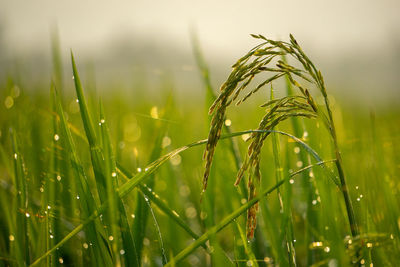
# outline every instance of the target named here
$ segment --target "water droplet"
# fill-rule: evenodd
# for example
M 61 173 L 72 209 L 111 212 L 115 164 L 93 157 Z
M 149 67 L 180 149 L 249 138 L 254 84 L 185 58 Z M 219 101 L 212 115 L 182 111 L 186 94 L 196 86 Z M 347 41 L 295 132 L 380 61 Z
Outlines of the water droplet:
M 27 212 L 26 211 L 25 215 L 28 219 L 30 216 L 31 215 Z
M 125 254 L 125 250 L 121 249 L 120 251 L 120 255 L 124 255 Z
M 302 138 L 305 139 L 307 139 L 308 135 L 308 132 L 306 131 L 304 131 L 303 136 Z
M 309 173 L 309 177 L 312 177 L 310 178 L 314 177 L 314 174 L 311 170 Z
M 56 179 L 59 181 L 61 181 L 61 176 L 59 175 L 58 174 Z
M 241 137 L 243 141 L 247 141 L 250 137 L 250 134 L 243 134 Z
M 350 238 L 348 241 L 349 246 L 351 243 L 352 245 L 352 240 Z
M 362 200 L 358 197 L 357 200 L 358 201 Z
M 187 207 L 185 211 L 186 217 L 187 217 L 191 219 L 193 219 L 197 216 L 197 212 L 195 208 L 193 207 L 188 207 L 188 209 Z
M 112 177 L 116 177 L 117 175 L 117 173 L 116 172 L 112 172 L 111 175 Z
M 9 239 L 11 242 L 15 240 L 15 239 L 14 235 L 9 235 Z
M 182 197 L 186 197 L 190 195 L 190 188 L 186 185 L 182 185 L 181 187 L 180 185 L 179 192 L 179 193 Z
M 272 261 L 272 259 L 268 257 L 264 257 L 264 259 L 263 259 L 265 263 L 271 263 Z
M 162 140 L 162 148 L 164 148 L 168 147 L 171 143 L 171 138 L 167 136 L 164 136 Z
M 253 266 L 253 265 L 252 261 L 248 260 L 246 263 L 247 266 Z
M 18 159 L 18 157 L 17 153 L 14 153 L 14 159 Z
M 159 117 L 158 110 L 157 106 L 153 106 L 150 111 L 150 116 L 155 119 L 158 119 Z
M 100 122 L 100 123 L 104 124 L 102 123 L 105 123 L 105 119 L 101 119 Z
M 59 259 L 59 263 L 62 264 L 63 264 L 64 260 L 63 262 L 63 258 L 60 257 Z
M 200 213 L 200 218 L 201 220 L 205 220 L 207 217 L 208 216 L 206 212 L 202 211 Z
M 109 238 L 108 236 L 109 241 L 113 241 L 114 239 L 114 237 L 110 235 Z
M 76 102 L 79 103 L 79 99 L 76 99 Z
M 76 199 L 78 199 L 79 201 L 80 198 L 78 194 L 76 197 Z
M 297 161 L 296 166 L 300 168 L 303 166 L 303 162 L 301 161 Z
M 49 237 L 51 238 L 49 239 L 51 239 L 55 238 L 54 237 L 51 233 Z
M 178 213 L 174 210 L 172 210 L 172 212 L 175 216 L 180 217 Z
M 56 141 L 60 140 L 58 139 L 60 138 L 58 134 L 55 134 L 54 136 L 54 140 Z
M 324 251 L 327 253 L 331 252 L 330 251 L 330 246 L 329 248 L 328 246 L 324 248 Z
M 366 243 L 367 248 L 372 248 L 373 246 L 373 244 L 368 242 L 367 245 Z
M 363 195 L 361 193 L 359 197 L 362 198 L 363 198 Z
M 135 218 L 135 215 L 133 214 L 130 215 L 132 216 L 130 217 Z
M 171 157 L 170 161 L 172 165 L 176 166 L 180 164 L 181 162 L 181 157 L 180 155 L 176 155 L 172 157 Z
M 365 264 L 365 260 L 363 259 L 361 259 L 360 263 L 363 264 Z
M 313 242 L 310 244 L 310 248 L 314 248 L 321 247 L 323 246 L 323 242 L 319 241 L 315 241 L 317 242 Z
M 89 247 L 87 243 L 83 243 L 83 247 L 84 249 L 88 249 L 88 247 Z
M 140 172 L 143 170 L 141 168 L 137 168 L 137 171 Z
M 358 190 L 359 188 L 359 186 L 355 186 L 355 189 Z
M 317 204 L 317 200 L 312 200 L 312 204 L 315 205 Z
M 42 185 L 39 190 L 42 194 L 44 191 L 44 189 Z
M 391 239 L 394 239 L 394 235 L 392 233 L 390 236 Z
M 11 96 L 7 96 L 4 102 L 5 107 L 8 109 L 10 109 L 14 104 L 14 100 Z
M 295 180 L 294 182 L 294 179 L 290 179 L 289 182 L 290 184 L 294 184 Z
M 50 210 L 51 208 L 50 204 L 49 206 L 48 204 L 47 209 Z
M 146 172 L 150 169 L 147 168 L 145 168 L 145 172 Z
M 294 149 L 294 151 L 297 155 L 300 151 L 300 148 L 296 146 Z
M 248 201 L 244 198 L 241 199 L 241 204 L 244 204 Z
M 72 76 L 72 80 L 74 80 L 74 76 Z
M 230 127 L 232 123 L 231 120 L 227 119 L 225 121 L 225 125 L 229 127 L 229 125 Z

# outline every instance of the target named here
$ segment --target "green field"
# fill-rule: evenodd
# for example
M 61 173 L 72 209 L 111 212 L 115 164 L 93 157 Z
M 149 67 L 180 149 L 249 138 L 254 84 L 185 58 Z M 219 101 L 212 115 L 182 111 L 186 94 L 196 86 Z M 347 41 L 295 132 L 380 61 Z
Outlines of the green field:
M 203 84 L 202 99 L 189 96 L 183 100 L 169 83 L 161 84 L 157 94 L 149 93 L 146 85 L 138 85 L 128 92 L 115 87 L 99 93 L 91 76 L 80 75 L 79 57 L 71 58 L 71 75 L 64 78 L 58 47 L 53 46 L 53 78 L 43 77 L 41 85 L 33 85 L 22 79 L 23 72 L 0 81 L 0 207 L 0 266 L 11 266 L 287 266 L 400 266 L 400 183 L 400 123 L 398 107 L 369 107 L 336 98 L 314 65 L 292 38 L 286 43 L 269 40 L 261 36 L 254 36 L 262 45 L 239 59 L 220 91 L 211 85 L 208 68 L 196 43 L 193 50 Z M 268 81 L 238 107 L 234 104 L 263 81 Z M 214 113 L 209 115 L 209 109 L 217 97 Z M 313 53 L 304 48 L 311 59 Z M 239 97 L 232 101 L 236 91 Z

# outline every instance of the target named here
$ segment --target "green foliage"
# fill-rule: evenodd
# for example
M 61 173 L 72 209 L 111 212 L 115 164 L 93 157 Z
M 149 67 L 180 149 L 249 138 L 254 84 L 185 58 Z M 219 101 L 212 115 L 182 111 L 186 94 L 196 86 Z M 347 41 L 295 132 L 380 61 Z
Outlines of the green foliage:
M 49 96 L 40 91 L 15 93 L 17 80 L 1 83 L 0 132 L 1 213 L 0 260 L 2 266 L 162 266 L 275 266 L 343 266 L 373 263 L 377 266 L 398 266 L 400 249 L 398 167 L 400 163 L 399 121 L 396 111 L 368 113 L 331 104 L 321 73 L 306 55 L 293 37 L 287 42 L 270 40 L 260 35 L 254 35 L 261 43 L 238 61 L 217 96 L 214 92 L 209 71 L 197 42 L 193 40 L 195 57 L 204 84 L 205 102 L 178 103 L 174 92 L 167 92 L 161 103 L 132 99 L 128 93 L 122 96 L 112 88 L 103 94 L 100 101 L 92 89 L 84 90 L 75 60 L 71 52 L 73 79 L 76 99 L 69 96 L 74 89 L 66 83 L 62 76 L 60 51 L 57 38 L 53 38 L 53 80 Z M 259 100 L 264 113 L 261 117 L 250 97 L 280 77 L 286 79 L 286 95 Z M 228 107 L 249 87 L 253 88 L 237 101 L 244 106 L 238 113 L 226 113 Z M 197 140 L 192 136 L 206 136 L 204 126 L 211 122 L 209 138 L 184 145 L 187 140 Z M 199 147 L 206 145 L 206 175 L 201 179 L 204 168 Z M 211 120 L 205 115 L 204 104 L 215 112 Z M 253 130 L 244 130 L 248 124 L 259 125 Z M 191 111 L 182 119 L 181 110 Z M 146 87 L 137 87 L 137 91 L 146 91 Z M 280 57 L 287 55 L 294 63 Z M 259 82 L 260 75 L 267 75 Z M 274 87 L 280 90 L 278 82 Z

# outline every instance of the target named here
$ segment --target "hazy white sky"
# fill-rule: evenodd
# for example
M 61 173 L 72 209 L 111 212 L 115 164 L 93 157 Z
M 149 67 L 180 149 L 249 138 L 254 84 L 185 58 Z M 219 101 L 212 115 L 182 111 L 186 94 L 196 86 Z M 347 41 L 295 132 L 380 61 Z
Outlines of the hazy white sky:
M 189 29 L 191 25 L 196 27 L 199 37 L 206 52 L 213 51 L 217 53 L 240 54 L 255 43 L 247 36 L 251 33 L 261 33 L 274 38 L 287 38 L 288 33 L 292 33 L 303 43 L 323 53 L 340 53 L 345 47 L 352 49 L 368 48 L 385 45 L 390 40 L 389 35 L 400 35 L 400 5 L 398 0 L 342 0 L 328 1 L 318 0 L 268 1 L 248 0 L 244 1 L 232 0 L 227 1 L 205 0 L 200 1 L 186 0 L 129 0 L 120 1 L 92 0 L 87 1 L 75 0 L 36 0 L 32 1 L 12 0 L 0 0 L 0 18 L 8 45 L 17 49 L 27 47 L 48 46 L 51 25 L 57 23 L 63 47 L 94 49 L 118 36 L 124 35 L 159 36 L 185 48 L 189 46 Z

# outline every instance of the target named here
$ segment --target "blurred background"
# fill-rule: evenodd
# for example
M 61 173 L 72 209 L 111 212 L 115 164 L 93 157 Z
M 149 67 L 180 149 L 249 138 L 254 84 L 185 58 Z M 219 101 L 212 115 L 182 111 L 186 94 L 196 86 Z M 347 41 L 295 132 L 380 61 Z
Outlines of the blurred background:
M 128 89 L 132 83 L 145 82 L 149 88 L 156 88 L 166 78 L 180 94 L 196 95 L 203 91 L 192 51 L 191 32 L 196 34 L 209 67 L 214 87 L 219 87 L 229 74 L 231 64 L 258 43 L 249 34 L 253 33 L 262 34 L 270 38 L 287 40 L 289 32 L 293 34 L 324 75 L 330 92 L 346 101 L 370 105 L 397 105 L 400 101 L 399 75 L 400 49 L 400 29 L 399 2 L 395 0 L 371 1 L 360 0 L 346 1 L 236 1 L 182 1 L 178 0 L 160 1 L 83 1 L 62 1 L 40 0 L 34 1 L 0 0 L 0 81 L 16 72 L 25 73 L 21 79 L 32 84 L 43 82 L 43 77 L 51 77 L 51 34 L 58 32 L 64 68 L 67 77 L 71 76 L 69 50 L 73 49 L 83 73 L 91 72 L 95 79 L 99 90 L 106 90 L 110 85 Z

